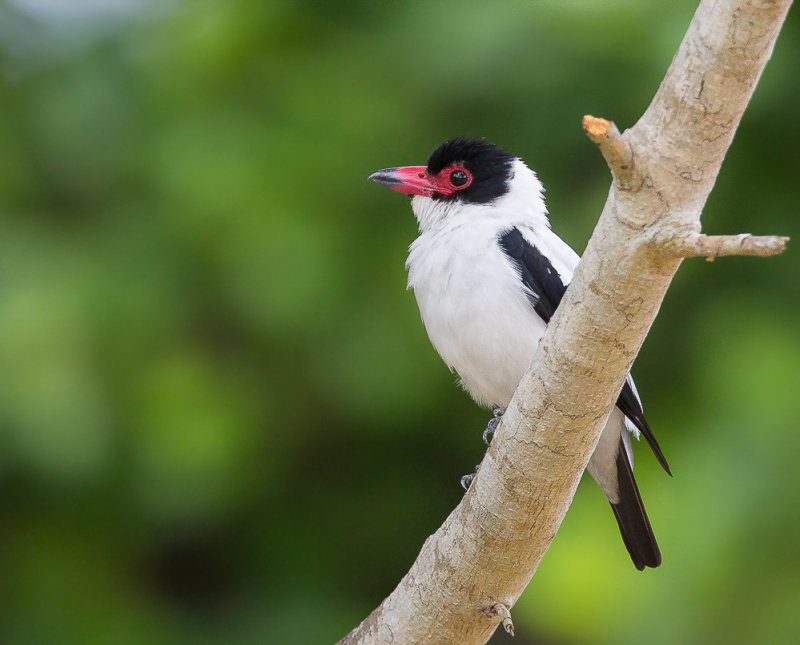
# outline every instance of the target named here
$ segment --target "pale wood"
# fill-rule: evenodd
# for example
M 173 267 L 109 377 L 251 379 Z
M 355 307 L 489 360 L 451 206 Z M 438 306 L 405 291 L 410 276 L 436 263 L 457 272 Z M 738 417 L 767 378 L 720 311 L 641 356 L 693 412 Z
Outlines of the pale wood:
M 712 261 L 718 257 L 736 255 L 767 257 L 783 253 L 790 238 L 781 236 L 757 236 L 747 233 L 738 235 L 710 236 L 702 234 L 692 234 L 674 241 L 674 252 L 684 257 L 706 257 L 707 260 Z M 671 250 L 668 244 L 666 250 Z
M 683 255 L 706 255 L 697 249 L 717 249 L 712 238 L 700 238 L 700 214 L 746 106 L 771 52 L 791 0 L 703 0 L 651 105 L 636 125 L 623 134 L 590 120 L 588 128 L 609 162 L 614 180 L 602 214 L 566 294 L 550 324 L 531 365 L 509 405 L 478 474 L 464 498 L 434 535 L 427 539 L 411 569 L 379 607 L 340 642 L 344 644 L 485 644 L 503 617 L 494 609 L 498 602 L 510 609 L 528 584 L 563 519 L 601 431 Z M 735 244 L 722 243 L 720 250 L 735 252 Z M 665 566 L 669 567 L 670 553 L 664 553 Z

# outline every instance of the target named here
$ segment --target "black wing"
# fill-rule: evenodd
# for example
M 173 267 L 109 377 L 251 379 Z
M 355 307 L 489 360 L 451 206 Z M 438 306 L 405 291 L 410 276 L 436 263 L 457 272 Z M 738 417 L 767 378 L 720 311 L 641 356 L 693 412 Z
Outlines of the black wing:
M 514 227 L 499 236 L 498 241 L 502 249 L 512 261 L 519 272 L 521 280 L 529 292 L 529 298 L 536 312 L 547 324 L 551 320 L 567 288 L 560 276 L 546 256 L 541 253 L 535 246 L 529 243 L 518 229 Z M 644 436 L 662 467 L 671 475 L 667 462 L 649 426 L 644 417 L 642 407 L 628 381 L 626 379 L 616 405 Z
M 548 259 L 533 245 L 529 243 L 518 229 L 514 227 L 497 238 L 503 250 L 512 260 L 519 271 L 522 282 L 529 291 L 529 298 L 537 314 L 547 323 L 555 312 L 566 290 L 566 286 L 562 281 L 560 276 Z

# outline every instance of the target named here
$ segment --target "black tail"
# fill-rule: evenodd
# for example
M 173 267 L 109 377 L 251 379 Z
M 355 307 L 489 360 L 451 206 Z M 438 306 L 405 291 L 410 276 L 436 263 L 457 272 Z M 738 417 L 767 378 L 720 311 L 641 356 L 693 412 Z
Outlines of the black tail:
M 611 505 L 619 526 L 624 543 L 636 568 L 642 570 L 646 567 L 658 567 L 661 563 L 661 555 L 638 489 L 627 455 L 624 444 L 621 440 L 616 460 L 619 495 L 619 502 Z

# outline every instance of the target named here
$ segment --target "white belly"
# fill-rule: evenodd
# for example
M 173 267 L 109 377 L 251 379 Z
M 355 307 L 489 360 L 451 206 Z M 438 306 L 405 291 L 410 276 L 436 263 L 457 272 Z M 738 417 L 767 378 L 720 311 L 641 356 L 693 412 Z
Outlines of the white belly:
M 409 286 L 414 289 L 421 315 L 431 342 L 449 367 L 458 373 L 464 387 L 480 403 L 497 407 L 507 404 L 529 365 L 546 325 L 535 312 L 522 287 L 517 271 L 499 246 L 497 240 L 498 231 L 489 226 L 484 232 L 472 226 L 463 230 L 449 230 L 447 234 L 425 233 L 413 244 L 409 258 Z

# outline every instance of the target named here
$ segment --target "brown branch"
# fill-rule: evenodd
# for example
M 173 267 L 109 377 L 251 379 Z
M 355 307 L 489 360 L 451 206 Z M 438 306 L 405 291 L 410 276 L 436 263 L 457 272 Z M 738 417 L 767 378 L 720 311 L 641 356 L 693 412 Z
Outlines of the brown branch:
M 739 235 L 709 236 L 702 234 L 694 234 L 677 239 L 671 250 L 683 257 L 706 257 L 709 262 L 718 257 L 731 255 L 767 257 L 782 253 L 786 249 L 786 245 L 790 238 L 781 236 L 755 236 L 748 233 L 744 233 Z
M 485 644 L 499 623 L 482 609 L 498 605 L 512 606 L 529 582 L 568 510 L 575 490 L 634 359 L 652 323 L 681 258 L 666 245 L 653 245 L 659 231 L 699 231 L 701 212 L 747 104 L 771 52 L 791 0 L 703 0 L 652 103 L 636 125 L 621 135 L 603 120 L 589 121 L 588 128 L 606 157 L 615 179 L 601 216 L 564 297 L 549 325 L 529 369 L 512 399 L 470 489 L 439 530 L 426 540 L 414 564 L 392 593 L 364 621 L 340 642 L 344 644 L 380 643 Z M 708 248 L 699 236 L 689 248 Z M 684 248 L 676 233 L 671 239 L 676 248 Z M 627 149 L 635 163 L 628 165 Z

